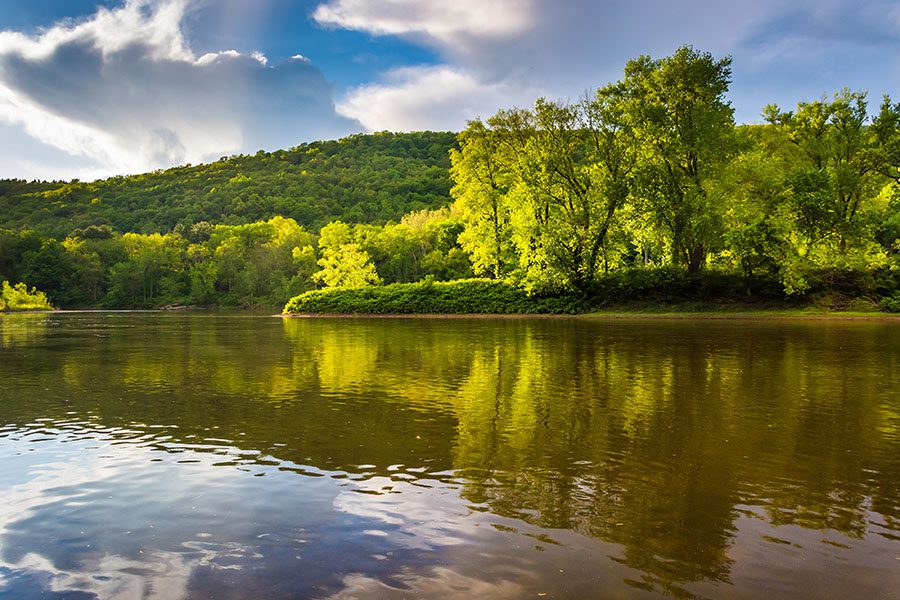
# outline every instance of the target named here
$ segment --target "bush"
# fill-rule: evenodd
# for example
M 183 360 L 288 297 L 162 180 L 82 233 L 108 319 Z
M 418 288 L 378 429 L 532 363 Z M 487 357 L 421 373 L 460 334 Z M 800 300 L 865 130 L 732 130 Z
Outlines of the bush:
M 403 283 L 352 289 L 340 288 L 310 291 L 291 299 L 284 308 L 284 313 L 351 314 L 478 314 L 547 313 L 553 314 L 576 313 L 585 310 L 589 307 L 585 299 L 577 296 L 530 296 L 523 290 L 508 282 L 483 279 L 467 279 L 447 282 L 428 280 L 418 283 Z
M 0 285 L 0 311 L 21 311 L 44 310 L 52 310 L 52 306 L 49 303 L 45 294 L 33 288 L 29 291 L 27 287 L 24 283 L 19 283 L 15 285 L 10 285 L 7 281 L 3 281 Z
M 634 303 L 666 305 L 686 302 L 727 301 L 745 302 L 751 292 L 753 300 L 782 301 L 784 297 L 780 284 L 772 279 L 755 278 L 749 281 L 737 274 L 712 270 L 692 273 L 677 267 L 660 267 L 656 268 L 642 268 L 614 271 L 600 278 L 597 285 L 594 304 L 598 306 L 623 303 L 627 304 Z
M 810 292 L 835 292 L 851 297 L 892 296 L 896 292 L 900 291 L 900 271 L 887 268 L 877 268 L 865 270 L 841 269 L 822 269 L 810 272 L 808 277 L 810 282 Z
M 893 296 L 887 297 L 882 298 L 879 303 L 879 307 L 883 310 L 887 312 L 900 313 L 900 292 L 899 292 Z
M 600 278 L 590 294 L 530 294 L 511 282 L 482 279 L 471 279 L 440 282 L 430 279 L 420 282 L 350 289 L 340 288 L 311 291 L 295 297 L 285 306 L 284 313 L 347 314 L 416 314 L 433 313 L 456 314 L 555 314 L 578 313 L 602 308 L 641 309 L 678 306 L 692 310 L 716 309 L 726 306 L 745 308 L 749 306 L 801 306 L 827 293 L 858 301 L 859 306 L 868 308 L 877 302 L 882 310 L 900 312 L 900 290 L 897 285 L 897 273 L 893 271 L 820 271 L 812 274 L 813 284 L 805 295 L 787 299 L 780 282 L 773 278 L 755 278 L 749 281 L 737 274 L 711 270 L 692 274 L 674 267 L 614 271 Z

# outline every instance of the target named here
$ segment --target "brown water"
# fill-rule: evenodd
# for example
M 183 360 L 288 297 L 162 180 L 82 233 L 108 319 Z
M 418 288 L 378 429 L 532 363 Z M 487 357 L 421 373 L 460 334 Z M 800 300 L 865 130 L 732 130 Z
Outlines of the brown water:
M 900 322 L 836 322 L 341 319 L 279 319 L 266 316 L 132 313 L 0 316 L 0 597 L 7 598 L 802 598 L 900 598 Z

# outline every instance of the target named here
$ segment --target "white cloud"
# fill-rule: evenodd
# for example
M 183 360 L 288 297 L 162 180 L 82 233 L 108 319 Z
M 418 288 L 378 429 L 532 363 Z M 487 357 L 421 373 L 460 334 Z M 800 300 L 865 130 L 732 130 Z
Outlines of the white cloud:
M 258 51 L 254 51 L 250 53 L 251 58 L 258 61 L 261 65 L 266 66 L 268 63 L 268 58 L 262 53 Z
M 384 82 L 365 86 L 352 90 L 345 99 L 338 104 L 339 112 L 359 121 L 369 130 L 413 131 L 427 129 L 458 130 L 464 127 L 467 120 L 480 116 L 486 117 L 520 99 L 528 103 L 531 97 L 526 91 L 511 88 L 503 83 L 484 83 L 462 70 L 444 66 L 402 68 L 389 72 Z
M 804 0 L 786 4 L 777 0 L 761 0 L 751 3 L 725 3 L 714 0 L 636 0 L 627 3 L 590 0 L 544 0 L 479 2 L 435 0 L 330 0 L 312 13 L 318 23 L 382 35 L 398 35 L 437 51 L 441 64 L 386 72 L 381 80 L 352 90 L 340 104 L 341 111 L 362 121 L 369 129 L 384 129 L 398 125 L 433 128 L 449 123 L 459 127 L 465 119 L 459 115 L 458 101 L 476 105 L 469 118 L 491 104 L 499 91 L 509 96 L 502 106 L 527 103 L 540 95 L 573 99 L 587 90 L 621 78 L 625 61 L 642 54 L 665 56 L 686 43 L 719 56 L 734 55 L 734 81 L 732 95 L 739 120 L 755 121 L 764 104 L 774 101 L 787 104 L 846 86 L 870 90 L 875 97 L 884 92 L 896 94 L 900 87 L 896 1 L 892 0 L 831 0 L 826 3 Z
M 426 36 L 444 44 L 454 44 L 463 39 L 474 38 L 496 38 L 503 39 L 523 33 L 533 25 L 532 0 L 334 0 L 318 7 L 313 14 L 314 19 L 323 24 L 370 32 L 381 35 L 413 35 Z
M 335 114 L 331 88 L 317 68 L 302 60 L 271 66 L 261 52 L 244 54 L 231 50 L 195 56 L 181 30 L 187 0 L 129 0 L 118 9 L 102 9 L 82 22 L 58 24 L 33 36 L 15 32 L 0 32 L 0 124 L 17 127 L 38 141 L 73 156 L 89 158 L 89 164 L 74 169 L 87 175 L 139 172 L 186 162 L 197 163 L 233 153 L 294 146 L 307 139 L 336 137 L 359 129 L 359 124 Z M 7 164 L 0 176 L 39 176 L 49 170 L 31 161 Z
M 51 28 L 36 38 L 13 32 L 0 32 L 0 53 L 16 52 L 31 60 L 47 59 L 58 46 L 78 40 L 88 41 L 107 57 L 139 43 L 149 49 L 152 57 L 156 59 L 190 60 L 192 55 L 181 33 L 179 25 L 186 8 L 186 0 L 167 0 L 160 2 L 148 0 L 127 0 L 123 8 L 112 10 L 101 7 L 91 19 L 72 25 L 61 25 Z
M 735 58 L 732 97 L 739 120 L 754 121 L 768 101 L 787 105 L 847 86 L 869 90 L 872 98 L 900 92 L 900 15 L 895 0 L 759 1 L 751 3 L 725 3 L 714 0 L 636 0 L 627 3 L 587 0 L 323 0 L 312 14 L 320 25 L 401 38 L 431 49 L 438 63 L 390 70 L 344 94 L 335 113 L 332 90 L 320 71 L 300 54 L 274 65 L 262 53 L 228 50 L 196 55 L 183 30 L 199 0 L 126 0 L 120 8 L 102 9 L 88 19 L 61 23 L 33 35 L 0 31 L 0 127 L 35 139 L 26 157 L 12 153 L 0 167 L 0 176 L 44 176 L 45 172 L 84 176 L 141 171 L 181 162 L 199 162 L 233 153 L 292 146 L 304 140 L 335 137 L 361 129 L 458 129 L 475 116 L 488 116 L 501 107 L 530 104 L 537 96 L 574 99 L 588 89 L 620 78 L 625 61 L 640 54 L 667 55 L 683 43 Z M 241 2 L 234 28 L 261 18 L 258 4 Z M 57 149 L 42 165 L 40 146 Z M 14 143 L 0 139 L 0 151 Z M 74 159 L 60 161 L 59 152 Z

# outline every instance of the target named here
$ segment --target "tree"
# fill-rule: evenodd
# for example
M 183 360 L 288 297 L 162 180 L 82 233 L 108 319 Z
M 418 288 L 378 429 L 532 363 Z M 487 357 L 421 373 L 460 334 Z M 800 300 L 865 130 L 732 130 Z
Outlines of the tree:
M 71 258 L 75 284 L 70 294 L 77 303 L 89 304 L 97 302 L 101 296 L 105 279 L 107 265 L 104 265 L 99 254 L 92 247 L 93 243 L 104 242 L 108 239 L 91 237 L 86 239 L 75 237 L 68 237 L 63 243 L 67 253 Z
M 386 280 L 393 282 L 409 282 L 416 281 L 421 277 L 420 263 L 422 258 L 428 249 L 429 244 L 422 230 L 418 230 L 405 223 L 397 224 L 389 223 L 374 234 L 368 246 L 377 250 L 378 258 L 375 262 L 378 266 L 378 272 L 382 274 Z
M 39 249 L 26 252 L 22 257 L 23 265 L 21 271 L 24 282 L 43 291 L 53 304 L 64 304 L 70 302 L 74 280 L 73 262 L 62 243 L 53 239 L 47 239 L 42 242 Z
M 730 260 L 743 276 L 747 294 L 751 295 L 755 275 L 762 273 L 780 279 L 788 293 L 799 291 L 807 285 L 797 267 L 799 257 L 794 239 L 795 226 L 790 209 L 790 197 L 786 183 L 791 164 L 790 157 L 781 152 L 780 140 L 773 139 L 771 129 L 763 126 L 744 126 L 739 129 L 738 136 L 741 151 L 720 174 L 714 186 L 715 193 L 729 199 L 723 211 L 725 249 L 721 257 L 726 265 Z
M 462 137 L 461 150 L 453 156 L 454 193 L 466 227 L 460 241 L 471 252 L 476 272 L 490 270 L 497 278 L 513 265 L 509 251 L 514 249 L 518 257 L 516 270 L 530 288 L 571 288 L 586 291 L 592 287 L 606 253 L 606 242 L 617 211 L 624 204 L 630 189 L 634 155 L 630 128 L 622 117 L 621 103 L 617 101 L 618 90 L 613 85 L 600 91 L 595 98 L 572 104 L 539 99 L 532 110 L 501 110 L 485 124 L 473 121 Z
M 877 142 L 878 154 L 876 161 L 877 168 L 883 176 L 900 184 L 900 102 L 892 103 L 890 96 L 884 96 L 879 114 L 872 121 L 871 130 Z
M 8 310 L 53 310 L 45 294 L 35 288 L 30 289 L 23 283 L 19 283 L 11 286 L 6 280 L 0 281 L 0 312 Z
M 509 174 L 498 133 L 492 130 L 479 120 L 469 121 L 467 128 L 458 137 L 460 148 L 450 150 L 451 174 L 455 184 L 451 191 L 466 226 L 459 239 L 462 246 L 471 256 L 474 271 L 498 279 L 509 273 L 516 261 L 511 237 L 509 208 L 507 199 Z
M 350 228 L 347 224 L 337 221 L 324 226 L 320 233 L 319 246 L 321 257 L 318 262 L 321 270 L 313 274 L 313 280 L 323 283 L 327 287 L 362 287 L 382 283 L 367 252 L 361 249 L 360 245 L 352 240 Z
M 886 98 L 878 117 L 870 121 L 865 93 L 844 89 L 831 97 L 812 102 L 800 102 L 795 111 L 781 111 L 776 104 L 767 106 L 764 115 L 779 133 L 797 149 L 799 155 L 789 180 L 798 230 L 803 236 L 807 247 L 804 254 L 821 262 L 846 262 L 856 256 L 865 262 L 870 262 L 874 235 L 871 230 L 872 220 L 866 217 L 892 176 L 900 179 L 900 173 L 892 172 L 893 145 L 897 143 L 897 108 Z
M 161 300 L 177 300 L 173 296 L 181 294 L 176 279 L 183 274 L 185 262 L 183 255 L 186 245 L 184 238 L 173 234 L 154 234 L 146 235 L 127 233 L 120 238 L 126 254 L 125 260 L 114 265 L 110 270 L 110 288 L 108 299 L 113 306 L 154 306 Z
M 731 79 L 731 58 L 716 59 L 711 55 L 684 45 L 669 57 L 658 59 L 643 56 L 627 62 L 624 79 L 620 83 L 626 118 L 633 128 L 639 147 L 641 188 L 638 195 L 653 226 L 660 227 L 669 241 L 673 258 L 693 272 L 703 267 L 709 253 L 721 239 L 721 209 L 709 192 L 711 184 L 733 153 L 733 109 L 725 98 Z

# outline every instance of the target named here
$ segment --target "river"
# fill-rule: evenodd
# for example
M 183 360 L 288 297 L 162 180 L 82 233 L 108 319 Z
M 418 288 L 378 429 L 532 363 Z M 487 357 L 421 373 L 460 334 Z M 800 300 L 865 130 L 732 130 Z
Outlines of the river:
M 617 319 L 281 319 L 263 315 L 200 313 L 57 313 L 0 317 L 0 598 L 217 598 L 897 598 L 900 587 L 900 322 Z

